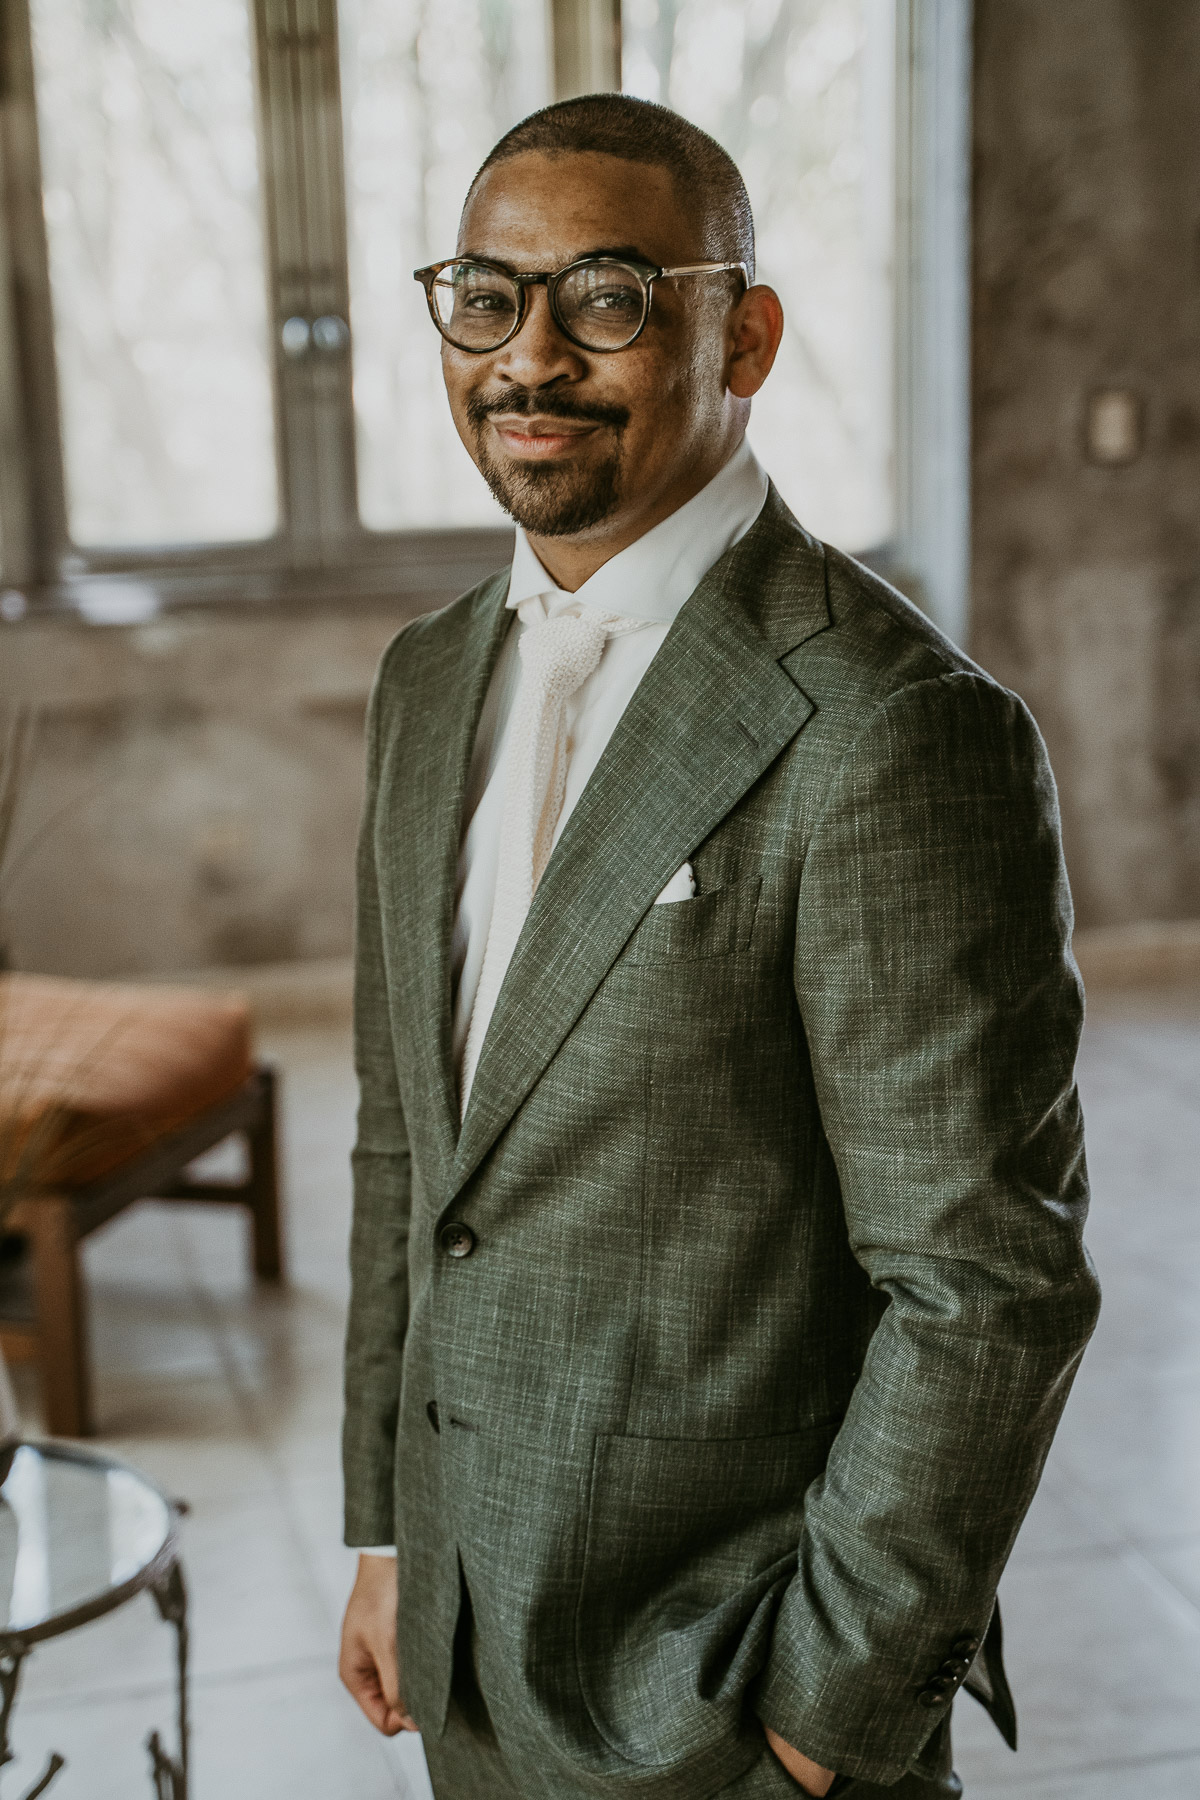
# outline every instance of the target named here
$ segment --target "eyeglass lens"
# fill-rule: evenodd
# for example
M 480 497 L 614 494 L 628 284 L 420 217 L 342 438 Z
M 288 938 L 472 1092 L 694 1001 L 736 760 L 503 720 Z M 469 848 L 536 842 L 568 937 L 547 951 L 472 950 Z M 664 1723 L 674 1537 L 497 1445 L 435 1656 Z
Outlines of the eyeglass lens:
M 556 284 L 555 302 L 561 326 L 580 346 L 600 350 L 620 349 L 632 342 L 643 325 L 648 295 L 642 276 L 632 267 L 616 263 L 585 262 L 569 270 Z M 498 347 L 512 332 L 520 307 L 520 287 L 501 272 L 477 263 L 463 261 L 447 265 L 431 284 L 431 301 L 440 326 L 451 342 L 466 350 L 481 351 Z

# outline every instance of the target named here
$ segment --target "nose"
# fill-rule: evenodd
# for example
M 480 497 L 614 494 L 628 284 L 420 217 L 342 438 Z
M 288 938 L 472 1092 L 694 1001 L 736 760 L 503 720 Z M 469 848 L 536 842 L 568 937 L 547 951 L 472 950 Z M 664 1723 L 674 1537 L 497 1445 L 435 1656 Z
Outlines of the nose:
M 526 289 L 526 310 L 519 333 L 496 353 L 493 368 L 496 377 L 531 389 L 546 386 L 555 381 L 580 381 L 587 373 L 587 363 L 581 352 L 564 337 L 553 319 L 545 285 L 536 285 Z

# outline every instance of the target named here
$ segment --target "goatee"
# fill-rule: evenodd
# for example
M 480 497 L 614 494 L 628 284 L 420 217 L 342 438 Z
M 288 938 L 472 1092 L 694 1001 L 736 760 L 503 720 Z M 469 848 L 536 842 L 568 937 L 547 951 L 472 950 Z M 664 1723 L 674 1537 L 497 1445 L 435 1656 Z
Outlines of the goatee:
M 475 459 L 496 500 L 518 525 L 540 537 L 573 536 L 599 525 L 614 512 L 620 500 L 621 434 L 630 417 L 627 407 L 596 403 L 585 407 L 555 393 L 511 386 L 472 396 L 466 406 L 475 446 Z M 488 419 L 495 413 L 556 417 L 611 427 L 617 437 L 610 455 L 584 469 L 565 463 L 522 464 L 506 462 L 492 453 L 486 428 Z

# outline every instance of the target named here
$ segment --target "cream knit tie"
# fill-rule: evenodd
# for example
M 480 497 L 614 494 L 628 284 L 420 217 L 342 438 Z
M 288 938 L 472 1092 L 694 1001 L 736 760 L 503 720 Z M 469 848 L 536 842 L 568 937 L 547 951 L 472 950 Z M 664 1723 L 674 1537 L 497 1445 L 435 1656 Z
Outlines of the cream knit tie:
M 494 1006 L 537 887 L 549 858 L 564 798 L 568 761 L 566 702 L 597 668 L 608 638 L 637 628 L 642 621 L 601 615 L 586 608 L 579 617 L 564 614 L 547 620 L 540 597 L 533 597 L 517 609 L 525 628 L 518 642 L 521 667 L 509 734 L 501 839 L 494 904 L 464 1052 L 460 1080 L 461 1109 L 464 1113 Z

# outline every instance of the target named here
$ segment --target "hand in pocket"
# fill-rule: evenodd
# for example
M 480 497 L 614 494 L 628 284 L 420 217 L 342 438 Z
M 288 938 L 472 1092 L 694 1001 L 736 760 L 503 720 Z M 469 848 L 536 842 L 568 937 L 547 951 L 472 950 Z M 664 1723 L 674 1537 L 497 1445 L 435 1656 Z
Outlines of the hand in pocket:
M 769 1727 L 764 1727 L 770 1748 L 785 1769 L 800 1786 L 803 1792 L 819 1800 L 828 1794 L 836 1778 L 836 1772 L 826 1769 L 795 1749 Z

